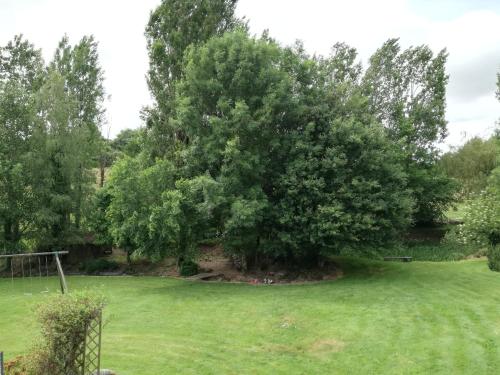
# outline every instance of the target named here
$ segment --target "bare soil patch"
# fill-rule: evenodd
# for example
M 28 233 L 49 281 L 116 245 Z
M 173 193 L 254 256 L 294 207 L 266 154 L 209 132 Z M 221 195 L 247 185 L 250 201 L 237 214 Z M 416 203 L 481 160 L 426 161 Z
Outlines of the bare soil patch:
M 246 271 L 238 269 L 233 262 L 224 252 L 221 246 L 200 246 L 200 256 L 196 260 L 200 268 L 199 274 L 185 279 L 206 282 L 214 281 L 223 282 L 248 283 L 253 285 L 268 284 L 296 284 L 336 279 L 342 277 L 342 272 L 335 263 L 328 263 L 321 267 L 308 269 L 288 268 L 281 265 L 274 265 L 263 268 Z M 102 276 L 118 276 L 122 275 L 141 276 L 180 277 L 175 259 L 171 258 L 166 258 L 158 262 L 153 262 L 146 259 L 133 259 L 130 265 L 126 262 L 126 252 L 119 249 L 113 249 L 112 253 L 104 258 L 115 262 L 119 265 L 117 269 L 110 271 L 103 270 L 94 274 Z M 79 275 L 83 272 L 80 265 L 68 262 L 63 261 L 66 275 Z M 10 276 L 10 270 L 6 270 L 1 276 Z M 54 269 L 50 274 L 56 274 Z
M 305 270 L 293 269 L 287 269 L 280 265 L 267 266 L 266 269 L 261 269 L 246 271 L 238 270 L 231 259 L 225 255 L 223 249 L 219 246 L 203 246 L 200 250 L 200 256 L 197 261 L 200 267 L 200 272 L 213 274 L 214 278 L 207 278 L 203 281 L 215 281 L 238 282 L 247 283 L 256 285 L 261 284 L 279 284 L 302 283 L 326 280 L 334 280 L 342 276 L 341 270 L 333 263 L 327 263 L 324 267 Z

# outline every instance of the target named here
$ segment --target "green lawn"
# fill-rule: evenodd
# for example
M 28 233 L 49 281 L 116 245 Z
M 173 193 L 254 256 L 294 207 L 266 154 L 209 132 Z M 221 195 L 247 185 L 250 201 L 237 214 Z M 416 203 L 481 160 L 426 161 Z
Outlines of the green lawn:
M 343 259 L 345 277 L 339 281 L 293 286 L 256 286 L 232 284 L 206 284 L 152 277 L 70 277 L 69 284 L 72 289 L 93 288 L 103 291 L 109 298 L 103 346 L 104 367 L 116 369 L 120 375 L 215 374 L 500 374 L 500 274 L 488 271 L 485 261 L 473 261 L 442 263 L 416 262 L 408 264 L 352 261 Z M 35 304 L 47 297 L 38 293 L 31 296 L 23 294 L 30 285 L 16 282 L 13 287 L 9 280 L 0 280 L 0 347 L 9 358 L 28 349 L 37 327 L 30 312 Z

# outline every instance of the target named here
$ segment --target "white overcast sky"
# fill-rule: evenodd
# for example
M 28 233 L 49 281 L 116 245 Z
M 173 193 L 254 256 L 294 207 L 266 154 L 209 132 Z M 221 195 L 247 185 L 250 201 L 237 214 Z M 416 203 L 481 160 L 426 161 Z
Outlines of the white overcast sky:
M 458 145 L 474 135 L 485 136 L 491 134 L 496 120 L 500 117 L 500 104 L 494 97 L 496 73 L 500 71 L 500 0 L 259 0 L 240 0 L 237 11 L 238 15 L 248 18 L 252 33 L 260 34 L 264 29 L 270 29 L 270 35 L 284 44 L 290 44 L 300 38 L 311 53 L 328 54 L 334 42 L 343 41 L 357 48 L 361 60 L 365 66 L 370 55 L 388 38 L 399 37 L 403 47 L 425 43 L 436 51 L 446 47 L 449 53 L 447 69 L 450 76 L 447 98 L 448 102 L 447 118 L 449 122 L 449 135 L 446 145 Z M 144 34 L 144 29 L 151 10 L 159 4 L 160 0 L 0 0 L 0 46 L 4 44 L 16 34 L 21 33 L 43 51 L 46 60 L 50 60 L 58 42 L 65 32 L 74 44 L 85 34 L 94 34 L 99 43 L 99 51 L 106 78 L 106 89 L 110 99 L 106 102 L 108 123 L 102 133 L 113 137 L 124 128 L 134 128 L 142 125 L 139 116 L 140 108 L 151 101 L 145 79 L 148 63 Z

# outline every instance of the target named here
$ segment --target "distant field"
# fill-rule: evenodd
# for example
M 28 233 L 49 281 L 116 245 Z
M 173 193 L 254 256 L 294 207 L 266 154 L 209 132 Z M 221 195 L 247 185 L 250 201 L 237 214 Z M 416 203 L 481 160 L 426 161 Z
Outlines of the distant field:
M 102 291 L 109 299 L 106 316 L 108 323 L 104 329 L 103 358 L 104 367 L 114 369 L 121 375 L 214 374 L 498 374 L 500 369 L 500 274 L 490 272 L 483 260 L 443 263 L 415 262 L 407 264 L 342 260 L 345 277 L 337 281 L 306 285 L 280 286 L 255 286 L 236 284 L 207 284 L 152 277 L 69 277 L 69 286 L 74 289 L 92 288 Z M 27 350 L 38 329 L 31 313 L 33 305 L 47 297 L 42 294 L 24 295 L 29 291 L 38 291 L 45 287 L 34 282 L 14 282 L 0 279 L 0 348 L 10 358 Z M 51 279 L 50 289 L 55 290 L 57 280 Z

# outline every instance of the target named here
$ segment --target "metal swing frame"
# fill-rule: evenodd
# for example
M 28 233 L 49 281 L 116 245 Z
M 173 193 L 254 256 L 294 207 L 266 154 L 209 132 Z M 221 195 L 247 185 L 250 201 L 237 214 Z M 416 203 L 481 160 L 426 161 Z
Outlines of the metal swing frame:
M 21 262 L 23 263 L 23 258 L 28 257 L 30 264 L 30 277 L 31 275 L 31 257 L 40 256 L 54 256 L 56 263 L 56 265 L 60 282 L 61 293 L 64 294 L 68 293 L 68 289 L 67 284 L 61 262 L 59 256 L 60 255 L 68 254 L 68 251 L 58 251 L 54 252 L 48 252 L 30 253 L 12 254 L 4 255 L 0 255 L 0 259 L 12 258 L 21 258 Z M 12 262 L 11 266 L 12 278 L 13 276 Z M 24 265 L 23 267 L 23 278 L 24 276 Z M 40 259 L 39 264 L 40 266 Z
M 99 310 L 91 320 L 86 325 L 81 337 L 81 341 L 75 351 L 77 371 L 74 375 L 89 375 L 100 374 L 101 366 L 100 360 L 101 356 L 102 328 L 102 310 Z M 68 293 L 68 289 L 60 258 L 60 255 L 68 254 L 68 251 L 59 251 L 55 252 L 48 252 L 32 253 L 0 255 L 0 259 L 11 258 L 21 258 L 21 264 L 25 264 L 23 260 L 27 257 L 30 265 L 30 279 L 31 277 L 31 257 L 38 256 L 39 273 L 41 278 L 41 266 L 40 257 L 45 256 L 46 271 L 48 276 L 47 259 L 48 256 L 54 256 L 59 277 L 62 295 Z M 3 353 L 0 351 L 0 375 L 4 375 L 3 362 Z M 13 267 L 11 263 L 12 278 L 13 276 Z M 60 373 L 56 375 L 68 375 Z M 24 267 L 22 271 L 24 278 Z

